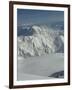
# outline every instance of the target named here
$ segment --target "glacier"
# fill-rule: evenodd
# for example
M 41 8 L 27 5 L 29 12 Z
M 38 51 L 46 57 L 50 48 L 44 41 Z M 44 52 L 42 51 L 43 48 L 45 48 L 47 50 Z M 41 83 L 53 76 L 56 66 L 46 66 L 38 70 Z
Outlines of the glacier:
M 21 57 L 27 58 L 33 56 L 38 56 L 47 55 L 53 53 L 64 53 L 64 31 L 62 30 L 55 30 L 51 28 L 46 25 L 32 25 L 30 28 L 32 32 L 32 35 L 26 36 L 23 35 L 19 36 L 18 37 L 17 41 L 18 45 L 17 43 L 18 47 L 17 45 L 18 52 L 18 56 L 23 56 Z

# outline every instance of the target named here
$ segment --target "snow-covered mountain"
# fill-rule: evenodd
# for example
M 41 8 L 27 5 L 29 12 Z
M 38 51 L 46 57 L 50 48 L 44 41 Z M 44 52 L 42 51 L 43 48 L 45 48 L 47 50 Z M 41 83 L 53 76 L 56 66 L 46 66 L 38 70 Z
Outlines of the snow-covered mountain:
M 34 25 L 30 27 L 32 34 L 30 35 L 24 36 L 22 35 L 18 36 L 18 41 L 17 39 L 18 45 L 18 56 L 23 56 L 25 58 L 32 56 L 37 56 L 46 55 L 52 53 L 64 53 L 64 31 L 62 30 L 54 30 L 50 28 L 46 25 Z

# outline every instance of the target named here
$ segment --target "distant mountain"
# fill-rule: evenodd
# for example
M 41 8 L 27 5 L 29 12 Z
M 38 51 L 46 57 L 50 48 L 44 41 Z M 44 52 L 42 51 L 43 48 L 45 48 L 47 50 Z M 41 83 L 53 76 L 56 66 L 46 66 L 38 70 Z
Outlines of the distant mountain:
M 64 22 L 54 22 L 56 23 L 44 24 L 40 24 L 28 25 L 24 25 L 26 24 L 19 26 L 17 26 L 17 36 L 29 36 L 33 35 L 32 28 L 32 26 L 36 25 L 37 26 L 46 26 L 48 28 L 55 30 L 64 30 Z
M 19 56 L 23 56 L 25 58 L 32 56 L 39 56 L 48 54 L 53 53 L 64 53 L 64 31 L 59 29 L 60 30 L 55 30 L 51 28 L 46 25 L 33 25 L 29 27 L 25 27 L 23 28 L 22 26 L 22 32 L 21 33 L 25 35 L 18 35 L 18 42 L 17 40 L 18 44 L 18 54 Z M 19 29 L 18 32 L 19 34 Z
M 28 26 L 23 25 L 25 26 L 18 26 L 17 29 L 18 29 L 17 32 L 17 36 L 22 36 L 20 35 L 27 36 L 34 34 L 32 32 L 31 26 L 27 25 Z
M 57 22 L 50 24 L 50 27 L 56 30 L 64 30 L 64 22 L 62 20 L 61 22 Z

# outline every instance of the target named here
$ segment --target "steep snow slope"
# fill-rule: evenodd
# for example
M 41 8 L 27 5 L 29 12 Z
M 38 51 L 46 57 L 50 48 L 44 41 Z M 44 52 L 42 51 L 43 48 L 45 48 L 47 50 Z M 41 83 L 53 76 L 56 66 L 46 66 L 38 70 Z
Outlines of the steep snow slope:
M 18 44 L 18 56 L 23 56 L 25 58 L 32 56 L 39 56 L 48 54 L 53 53 L 63 53 L 64 51 L 64 33 L 62 29 L 62 31 L 60 30 L 54 30 L 47 27 L 49 26 L 43 25 L 34 25 L 31 27 L 33 35 L 29 36 L 18 36 L 18 42 L 17 40 Z

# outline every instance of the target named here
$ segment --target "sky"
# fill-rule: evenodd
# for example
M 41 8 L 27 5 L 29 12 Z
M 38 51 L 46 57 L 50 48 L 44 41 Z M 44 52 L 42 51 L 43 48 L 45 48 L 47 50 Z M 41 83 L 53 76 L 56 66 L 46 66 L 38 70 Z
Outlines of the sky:
M 46 24 L 51 23 L 60 22 L 64 21 L 64 11 L 56 11 L 52 10 L 54 11 L 50 10 L 39 10 L 25 9 L 17 9 L 17 25 L 21 25 L 26 24 L 30 25 L 37 24 Z

